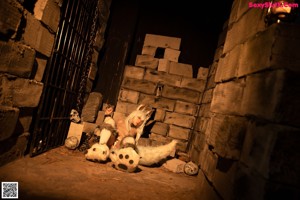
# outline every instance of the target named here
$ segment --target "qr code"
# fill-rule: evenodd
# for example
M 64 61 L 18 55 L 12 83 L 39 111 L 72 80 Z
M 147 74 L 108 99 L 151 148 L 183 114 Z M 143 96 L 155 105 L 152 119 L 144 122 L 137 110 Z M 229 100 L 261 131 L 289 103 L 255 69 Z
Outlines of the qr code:
M 2 190 L 2 199 L 18 199 L 18 182 L 2 182 L 1 188 Z

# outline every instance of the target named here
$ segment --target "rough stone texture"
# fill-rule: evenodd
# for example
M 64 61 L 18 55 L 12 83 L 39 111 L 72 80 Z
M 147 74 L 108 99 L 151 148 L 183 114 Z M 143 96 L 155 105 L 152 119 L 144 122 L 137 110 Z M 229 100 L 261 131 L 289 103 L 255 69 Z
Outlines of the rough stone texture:
M 96 128 L 98 125 L 95 123 L 83 122 L 82 125 L 83 123 L 83 127 L 82 132 L 89 133 L 93 133 Z
M 176 50 L 169 48 L 165 48 L 164 55 L 164 59 L 166 59 L 174 62 L 178 62 L 178 61 L 181 51 Z
M 10 37 L 16 32 L 17 32 L 21 19 L 22 15 L 17 7 L 15 7 L 9 4 L 8 1 L 6 1 L 2 0 L 1 2 L 0 0 L 0 33 Z
M 206 137 L 204 133 L 194 131 L 193 133 L 194 137 L 193 135 L 194 138 L 193 145 L 198 151 L 202 151 L 204 149 L 206 140 Z
M 123 81 L 122 86 L 124 88 L 133 90 L 141 92 L 148 94 L 155 94 L 156 90 L 156 84 L 152 82 L 144 80 L 141 80 L 129 78 L 125 78 Z
M 191 115 L 195 116 L 196 115 L 198 110 L 198 106 L 195 104 L 182 101 L 176 101 L 175 109 L 174 111 L 178 113 Z
M 97 118 L 95 122 L 95 124 L 100 125 L 104 122 L 105 115 L 105 111 L 98 111 Z
M 142 51 L 142 55 L 149 55 L 154 57 L 157 49 L 157 47 L 149 46 L 143 46 Z
M 151 129 L 151 133 L 154 133 L 165 136 L 167 135 L 169 129 L 169 125 L 164 123 L 157 122 L 156 121 L 154 125 Z
M 152 70 L 147 70 L 145 74 L 145 75 L 144 79 L 150 81 L 164 85 L 179 86 L 180 86 L 181 80 L 182 80 L 182 76 L 176 75 L 172 75 L 164 72 Z
M 235 199 L 235 189 L 236 185 L 235 178 L 237 173 L 238 167 L 238 161 L 234 161 L 229 159 L 225 159 L 218 156 L 218 160 L 216 168 L 214 172 L 213 183 L 214 186 L 220 195 L 221 196 L 225 199 Z
M 149 136 L 149 137 L 151 141 L 152 146 L 156 146 L 166 144 L 172 141 L 172 138 L 170 138 L 163 136 L 159 134 L 153 133 L 152 132 Z
M 224 46 L 222 45 L 218 47 L 215 51 L 214 57 L 213 61 L 218 61 L 222 55 L 223 54 L 223 50 Z
M 210 120 L 210 118 L 204 117 L 198 117 L 196 120 L 194 127 L 194 130 L 199 131 L 202 133 L 206 133 L 205 132 L 207 128 L 208 123 Z
M 210 103 L 212 101 L 213 93 L 214 90 L 212 89 L 208 89 L 210 90 L 206 90 L 203 95 L 201 103 Z
M 33 15 L 27 12 L 26 15 L 26 25 L 25 30 L 23 36 L 24 42 L 33 48 L 37 51 L 48 57 L 50 57 L 50 56 L 54 42 L 54 34 L 51 34 L 48 29 L 43 26 L 42 26 L 41 22 L 36 19 L 35 19 Z
M 11 78 L 7 76 L 3 75 L 4 76 L 0 76 L 0 86 L 1 92 L 0 101 L 2 105 L 7 105 L 21 107 L 37 107 L 42 93 L 43 88 L 43 84 L 39 82 L 33 81 L 28 79 L 18 78 Z
M 30 131 L 33 115 L 35 108 L 20 108 L 19 118 L 16 126 L 15 133 L 20 134 L 27 132 L 30 132 L 31 130 Z
M 11 139 L 9 142 L 5 141 L 5 144 L 1 144 L 1 147 L 5 147 L 6 146 L 13 141 L 13 142 L 8 150 L 4 153 L 0 155 L 0 166 L 4 166 L 4 165 L 9 163 L 13 161 L 21 158 L 24 157 L 27 147 L 30 134 L 29 131 Z M 7 180 L 7 179 L 3 177 L 0 178 L 2 180 Z M 10 174 L 15 174 L 11 172 Z M 0 170 L 1 173 L 3 171 L 1 170 Z M 24 167 L 23 165 L 22 167 Z
M 275 182 L 278 182 L 292 186 L 296 186 L 300 184 L 299 180 L 296 175 L 300 173 L 300 169 L 299 167 L 300 163 L 299 158 L 300 154 L 298 150 L 299 143 L 300 139 L 300 130 L 292 127 L 278 125 L 272 124 L 263 124 L 252 122 L 249 126 L 246 134 L 244 147 L 242 152 L 241 161 L 253 170 L 257 171 L 259 174 L 265 178 Z
M 60 9 L 58 5 L 55 1 L 56 0 L 38 0 L 35 4 L 34 11 L 34 15 L 36 19 L 40 20 L 52 29 L 52 31 L 56 32 L 56 30 L 57 30 L 60 18 Z
M 0 130 L 0 141 L 2 141 L 10 137 L 11 137 L 14 132 L 18 119 L 20 110 L 17 108 L 6 106 L 1 106 L 0 104 L 0 125 L 1 123 Z
M 165 117 L 166 113 L 165 109 L 163 109 L 157 108 L 159 109 L 156 109 L 155 113 L 154 120 L 159 122 L 163 122 Z
M 166 59 L 159 59 L 158 68 L 157 70 L 160 71 L 166 72 L 168 73 L 169 72 L 170 64 L 171 61 L 170 61 Z
M 180 85 L 183 88 L 185 88 L 193 90 L 200 92 L 203 92 L 205 88 L 206 80 L 197 79 L 191 78 L 187 78 L 183 77 L 183 78 Z
M 199 98 L 200 94 L 199 92 L 187 89 L 175 87 L 173 87 L 165 85 L 163 89 L 162 96 L 168 98 L 172 99 L 181 100 L 193 103 L 198 103 Z
M 211 104 L 211 111 L 213 112 L 227 114 L 239 114 L 241 111 L 241 106 L 243 97 L 243 93 L 245 85 L 245 81 L 243 79 L 220 84 L 217 85 L 214 90 L 213 97 Z
M 37 66 L 36 64 L 37 69 L 34 77 L 34 80 L 38 81 L 42 81 L 43 76 L 46 68 L 47 63 L 47 59 L 40 57 L 37 56 L 36 58 L 36 62 Z
M 102 104 L 102 102 L 103 98 L 101 93 L 95 92 L 91 92 L 93 93 L 90 93 L 87 101 L 83 108 L 81 116 L 82 121 L 87 122 L 91 122 L 92 124 L 96 120 L 99 109 Z
M 171 60 L 170 65 L 169 72 L 170 74 L 181 75 L 185 77 L 192 78 L 193 76 L 193 70 L 192 65 L 183 63 L 172 62 Z
M 200 163 L 201 169 L 211 183 L 214 178 L 214 174 L 217 166 L 218 156 L 208 149 L 207 146 L 204 149 L 203 154 L 203 158 Z
M 115 115 L 117 111 L 117 113 L 122 113 L 126 115 L 128 115 L 139 106 L 136 104 L 129 103 L 120 101 L 118 101 L 116 107 L 115 112 L 116 110 Z
M 137 66 L 153 69 L 157 69 L 158 65 L 158 58 L 154 58 L 153 56 L 145 55 L 137 55 L 136 58 L 135 66 Z
M 226 53 L 232 49 L 233 47 L 246 41 L 247 39 L 256 34 L 256 33 L 265 29 L 265 25 L 264 21 L 265 13 L 263 9 L 249 9 L 245 14 L 241 15 L 237 21 L 233 23 L 229 20 L 229 27 L 227 34 L 223 52 Z M 244 4 L 244 2 L 240 1 L 240 2 Z
M 139 79 L 143 79 L 145 71 L 145 69 L 144 68 L 128 65 L 125 66 L 124 77 Z
M 214 115 L 211 119 L 208 126 L 206 132 L 207 137 L 208 135 L 207 142 L 208 144 L 214 147 L 212 151 L 224 158 L 228 159 L 239 160 L 244 140 L 246 129 L 247 120 L 241 117 L 221 115 Z
M 188 140 L 190 135 L 191 130 L 189 129 L 184 128 L 172 125 L 170 125 L 169 130 L 168 136 L 176 139 Z
M 177 50 L 179 50 L 181 41 L 181 38 L 174 37 L 162 36 L 163 35 L 146 34 L 144 41 L 144 46 L 151 46 L 165 48 L 171 48 Z
M 195 120 L 195 117 L 190 115 L 186 115 L 173 112 L 166 112 L 165 120 L 164 122 L 168 124 L 171 124 L 187 128 L 192 128 L 194 124 Z
M 211 109 L 211 103 L 206 103 L 208 104 L 202 104 L 200 107 L 199 113 L 199 117 L 210 117 L 211 113 L 210 111 Z
M 150 105 L 154 108 L 158 108 L 170 111 L 174 111 L 175 104 L 175 100 L 168 99 L 160 97 L 157 97 L 149 95 L 144 94 L 140 94 L 139 103 L 140 104 L 146 104 Z
M 0 63 L 0 71 L 6 73 L 7 73 L 21 77 L 25 78 L 29 78 L 31 74 L 33 67 L 35 56 L 35 51 L 27 46 L 24 45 L 20 43 L 6 42 L 0 42 L 0 52 L 1 56 Z
M 222 198 L 217 195 L 213 187 L 211 187 L 211 184 L 207 179 L 205 175 L 202 171 L 200 171 L 197 176 L 197 178 L 199 181 L 198 186 L 199 184 L 199 190 L 197 191 L 198 195 L 196 196 L 200 196 L 200 199 L 215 200 L 221 200 Z
M 124 101 L 137 104 L 138 103 L 139 95 L 140 93 L 135 91 L 123 89 L 120 90 L 119 99 L 122 101 Z
M 229 80 L 234 78 L 237 77 L 238 70 L 239 66 L 239 62 L 241 57 L 241 50 L 243 45 L 237 45 L 230 51 L 223 56 L 225 57 L 220 58 L 216 72 L 215 78 L 215 82 L 219 82 Z M 257 54 L 256 58 L 257 57 L 265 57 L 260 55 L 262 55 L 263 54 Z M 253 59 L 251 58 L 250 60 L 250 57 L 247 61 L 247 62 L 249 61 Z
M 199 79 L 206 80 L 207 78 L 209 69 L 208 68 L 200 67 L 198 68 L 197 79 Z
M 285 98 L 282 94 L 286 74 L 284 70 L 277 70 L 275 71 L 267 72 L 259 74 L 255 74 L 247 77 L 246 84 L 243 97 L 242 106 L 242 113 L 245 115 L 252 115 L 266 119 L 273 120 L 283 113 L 277 113 L 277 108 L 284 105 L 280 105 L 280 99 Z M 285 105 L 286 109 L 289 105 Z

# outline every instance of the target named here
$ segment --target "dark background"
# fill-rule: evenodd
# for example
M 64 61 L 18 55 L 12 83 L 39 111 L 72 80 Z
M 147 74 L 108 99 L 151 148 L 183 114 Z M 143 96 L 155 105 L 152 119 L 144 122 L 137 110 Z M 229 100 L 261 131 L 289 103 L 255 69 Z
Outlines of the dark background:
M 192 64 L 195 77 L 199 67 L 208 67 L 212 63 L 219 36 L 222 31 L 224 23 L 229 17 L 233 0 L 209 1 L 202 2 L 200 1 L 181 1 L 159 0 L 113 0 L 110 9 L 110 16 L 106 31 L 105 43 L 100 53 L 98 61 L 98 74 L 92 91 L 103 93 L 103 102 L 116 105 L 125 65 L 134 65 L 136 56 L 142 52 L 142 48 L 145 36 L 148 33 L 181 38 L 179 63 Z

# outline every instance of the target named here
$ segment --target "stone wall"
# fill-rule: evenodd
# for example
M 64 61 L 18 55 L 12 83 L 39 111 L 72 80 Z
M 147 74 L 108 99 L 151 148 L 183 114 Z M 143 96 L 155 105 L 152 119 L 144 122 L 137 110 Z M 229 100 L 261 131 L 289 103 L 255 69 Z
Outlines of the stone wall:
M 191 156 L 193 161 L 199 164 L 201 169 L 198 175 L 200 192 L 202 199 L 298 199 L 300 195 L 299 168 L 299 159 L 300 155 L 297 146 L 300 140 L 299 89 L 300 81 L 299 76 L 300 58 L 298 53 L 300 48 L 300 24 L 274 24 L 269 27 L 265 26 L 264 19 L 266 13 L 264 9 L 248 8 L 248 1 L 235 0 L 232 6 L 231 14 L 227 26 L 225 22 L 223 34 L 221 34 L 214 61 L 211 66 L 205 91 L 208 97 L 202 99 L 203 110 L 200 119 L 196 124 L 197 136 L 192 142 Z M 222 46 L 222 38 L 226 35 L 225 42 Z
M 23 156 L 26 150 L 29 137 L 32 131 L 32 120 L 40 100 L 44 85 L 42 80 L 46 66 L 52 50 L 56 32 L 58 28 L 63 0 L 42 0 L 32 1 L 31 4 L 22 0 L 2 0 L 0 3 L 0 125 L 0 166 L 15 159 Z M 103 45 L 104 39 L 104 34 L 109 13 L 108 9 L 100 1 L 99 16 L 104 25 L 98 30 L 94 50 L 93 61 L 89 76 L 89 83 L 86 90 L 88 94 L 91 90 L 91 86 L 96 74 L 98 54 Z M 109 6 L 111 1 L 107 1 Z
M 126 65 L 125 69 L 116 109 L 115 115 L 120 116 L 125 116 L 137 108 L 141 104 L 147 104 L 153 107 L 155 111 L 152 117 L 155 122 L 147 133 L 152 144 L 155 145 L 167 143 L 173 139 L 179 140 L 178 151 L 183 153 L 187 153 L 189 148 L 189 141 L 193 134 L 194 125 L 198 116 L 199 109 L 207 77 L 208 68 L 199 67 L 199 74 L 193 75 L 193 65 L 178 62 L 180 54 L 180 48 L 181 38 L 150 34 L 146 34 L 142 51 L 139 55 L 136 56 L 136 61 L 134 66 Z

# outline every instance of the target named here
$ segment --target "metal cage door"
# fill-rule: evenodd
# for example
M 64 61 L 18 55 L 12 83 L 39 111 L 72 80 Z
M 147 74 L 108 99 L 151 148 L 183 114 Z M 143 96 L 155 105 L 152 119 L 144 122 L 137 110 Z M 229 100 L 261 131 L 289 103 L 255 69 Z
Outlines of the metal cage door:
M 64 0 L 61 10 L 62 13 L 51 56 L 48 61 L 45 73 L 43 79 L 44 87 L 34 124 L 34 128 L 30 145 L 30 156 L 34 156 L 59 146 L 63 145 L 69 129 L 70 123 L 70 111 L 74 108 L 81 109 L 78 106 L 78 100 L 83 96 L 81 91 L 82 83 L 86 81 L 84 76 L 89 67 L 91 54 L 90 47 L 93 43 L 92 37 L 99 26 L 97 14 L 97 10 L 98 0 Z

